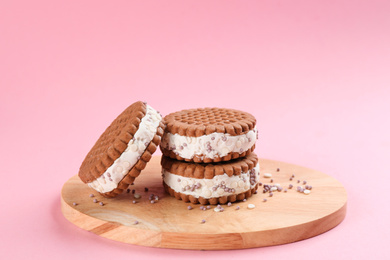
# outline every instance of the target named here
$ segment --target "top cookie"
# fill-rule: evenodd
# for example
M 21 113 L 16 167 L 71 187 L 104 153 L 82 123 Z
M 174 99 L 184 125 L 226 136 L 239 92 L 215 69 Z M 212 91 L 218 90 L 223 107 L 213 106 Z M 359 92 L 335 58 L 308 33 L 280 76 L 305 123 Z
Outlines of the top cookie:
M 219 108 L 199 108 L 195 109 L 184 110 L 169 114 L 164 119 L 166 123 L 166 130 L 160 147 L 163 154 L 175 159 L 180 160 L 209 163 L 212 162 L 226 161 L 240 157 L 246 156 L 252 152 L 257 138 L 256 119 L 249 113 L 233 109 Z
M 160 143 L 164 128 L 164 124 L 161 116 L 158 112 L 148 105 L 142 102 L 138 101 L 127 108 L 116 118 L 100 137 L 87 155 L 82 164 L 79 171 L 79 176 L 82 181 L 90 186 L 106 197 L 113 197 L 122 192 L 127 186 L 133 182 L 135 177 L 139 175 L 141 170 L 143 170 Z

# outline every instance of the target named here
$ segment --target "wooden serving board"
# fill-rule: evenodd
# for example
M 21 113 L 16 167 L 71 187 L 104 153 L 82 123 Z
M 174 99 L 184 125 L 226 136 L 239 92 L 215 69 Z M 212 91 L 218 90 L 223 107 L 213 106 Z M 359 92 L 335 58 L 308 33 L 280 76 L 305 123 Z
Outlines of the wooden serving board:
M 330 230 L 343 220 L 346 214 L 347 194 L 342 184 L 333 178 L 321 172 L 299 166 L 271 160 L 260 159 L 261 183 L 270 184 L 270 179 L 263 178 L 263 173 L 267 172 L 272 173 L 274 182 L 281 184 L 283 188 L 293 183 L 294 188 L 284 192 L 274 192 L 272 197 L 262 193 L 262 186 L 258 193 L 244 202 L 233 203 L 232 207 L 224 206 L 224 212 L 215 212 L 213 205 L 210 210 L 203 211 L 198 208 L 202 205 L 193 205 L 176 199 L 165 193 L 162 184 L 160 161 L 161 156 L 155 156 L 130 188 L 143 196 L 139 199 L 135 199 L 131 193 L 124 193 L 113 199 L 105 198 L 81 182 L 77 175 L 68 180 L 63 186 L 61 200 L 61 206 L 63 214 L 70 222 L 83 229 L 109 239 L 132 244 L 155 247 L 185 249 L 208 250 L 241 249 L 284 244 L 309 238 Z M 307 195 L 296 191 L 297 185 L 301 185 L 303 180 L 313 187 L 311 193 Z M 150 203 L 149 198 L 150 193 L 157 195 L 161 198 L 154 204 Z M 92 202 L 94 198 L 104 203 L 104 207 Z M 247 204 L 255 204 L 255 209 L 248 209 Z M 288 180 L 292 174 L 296 175 L 293 181 Z M 95 198 L 89 197 L 91 193 L 95 194 Z M 188 205 L 192 205 L 192 210 L 187 209 Z M 146 186 L 150 191 L 143 191 Z M 234 209 L 240 205 L 240 210 Z M 135 220 L 140 223 L 134 225 Z M 206 223 L 200 223 L 204 219 Z M 296 180 L 301 180 L 300 184 Z M 267 201 L 263 202 L 264 197 Z M 137 203 L 133 204 L 134 199 Z

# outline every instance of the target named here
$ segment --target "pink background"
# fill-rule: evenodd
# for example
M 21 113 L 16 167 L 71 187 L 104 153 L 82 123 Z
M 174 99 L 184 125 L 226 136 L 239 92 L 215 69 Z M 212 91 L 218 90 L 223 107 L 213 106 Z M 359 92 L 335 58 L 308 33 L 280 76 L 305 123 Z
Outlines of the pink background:
M 0 149 L 1 172 L 0 259 L 114 259 L 127 258 L 192 259 L 203 257 L 227 259 L 246 257 L 297 259 L 390 259 L 388 244 L 390 237 L 389 219 L 390 143 L 390 1 L 168 1 L 66 1 L 62 4 L 55 1 L 1 1 L 0 6 Z M 84 156 L 111 120 L 131 103 L 142 99 L 165 114 L 186 108 L 212 106 L 228 107 L 249 111 L 257 117 L 260 136 L 256 151 L 261 157 L 288 162 L 320 170 L 336 178 L 345 185 L 349 197 L 347 217 L 338 227 L 322 235 L 303 241 L 281 246 L 235 251 L 207 252 L 149 248 L 110 241 L 79 229 L 65 220 L 60 211 L 60 190 L 66 180 L 77 173 Z

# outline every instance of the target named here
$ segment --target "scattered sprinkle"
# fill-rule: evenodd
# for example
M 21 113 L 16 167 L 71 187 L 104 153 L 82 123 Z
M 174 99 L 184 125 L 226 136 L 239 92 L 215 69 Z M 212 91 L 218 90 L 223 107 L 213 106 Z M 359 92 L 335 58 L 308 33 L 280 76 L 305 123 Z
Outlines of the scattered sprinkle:
M 264 178 L 271 178 L 272 176 L 272 174 L 270 173 L 264 173 Z
M 264 197 L 263 202 L 267 202 L 267 199 L 265 198 Z
M 131 183 L 131 185 L 134 185 L 134 183 Z
M 297 180 L 297 183 L 300 183 L 300 180 Z
M 192 206 L 188 206 L 187 208 L 188 210 L 192 210 L 193 209 Z
M 248 204 L 247 208 L 250 209 L 254 209 L 255 207 L 255 205 L 253 204 Z
M 271 191 L 269 194 L 269 197 L 272 197 L 273 195 L 273 193 Z
M 149 189 L 146 187 L 144 188 L 145 192 L 148 192 Z
M 287 192 L 287 189 L 284 189 L 284 192 Z
M 136 220 L 136 222 L 135 220 L 133 224 L 136 225 L 140 223 Z
M 134 196 L 135 199 L 140 199 L 141 197 L 141 195 L 137 193 L 135 193 Z
M 276 171 L 279 172 L 280 170 L 280 168 L 277 168 Z
M 133 189 L 132 192 L 133 195 L 135 193 L 135 189 Z
M 274 191 L 278 190 L 278 187 L 274 186 L 273 187 L 272 186 L 270 190 L 271 192 Z
M 293 187 L 293 185 L 291 184 L 287 187 L 290 189 L 294 188 Z
M 208 205 L 206 208 L 209 209 L 212 207 Z
M 136 201 L 134 200 L 131 202 L 134 204 L 136 204 Z
M 304 185 L 307 183 L 304 179 L 303 184 Z
M 94 194 L 90 194 L 89 197 L 94 197 Z
M 239 210 L 240 208 L 240 206 L 238 206 L 237 205 L 236 210 Z
M 214 211 L 216 212 L 220 212 L 221 210 L 221 209 L 217 207 L 213 209 L 215 210 Z
M 79 205 L 75 202 L 73 202 L 73 206 L 76 206 Z
M 247 200 L 248 199 L 243 199 L 243 202 L 246 202 Z
M 97 199 L 94 199 L 93 202 L 96 203 L 98 202 Z
M 233 204 L 231 202 L 228 202 L 227 206 L 229 207 Z
M 206 223 L 206 220 L 204 219 L 203 218 L 201 222 L 202 224 Z
M 100 206 L 104 206 L 104 203 L 103 202 L 99 202 L 99 204 Z
M 310 194 L 311 191 L 306 189 L 302 192 L 307 195 Z
M 156 202 L 153 200 L 151 200 L 150 203 L 153 204 Z
M 272 179 L 270 179 L 270 181 L 272 184 L 274 180 Z

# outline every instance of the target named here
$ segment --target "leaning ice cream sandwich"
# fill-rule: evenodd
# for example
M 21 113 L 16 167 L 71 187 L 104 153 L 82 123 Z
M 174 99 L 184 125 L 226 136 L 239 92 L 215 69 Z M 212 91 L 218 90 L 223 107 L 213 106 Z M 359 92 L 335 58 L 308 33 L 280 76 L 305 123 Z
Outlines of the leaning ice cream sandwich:
M 114 197 L 124 191 L 134 180 L 145 167 L 160 143 L 165 126 L 162 118 L 160 114 L 150 106 L 145 103 L 138 101 L 127 108 L 116 118 L 100 137 L 87 155 L 82 164 L 79 171 L 79 176 L 82 181 L 106 197 Z
M 237 110 L 220 108 L 199 108 L 195 109 L 184 110 L 169 114 L 164 119 L 166 124 L 166 128 L 160 148 L 164 155 L 178 160 L 184 160 L 190 162 L 204 162 L 204 163 L 225 161 L 249 155 L 254 149 L 257 138 L 256 119 L 249 113 Z
M 180 200 L 187 202 L 205 204 L 224 204 L 230 202 L 240 201 L 249 197 L 257 190 L 259 179 L 259 168 L 258 159 L 255 153 L 252 153 L 248 156 L 227 162 L 209 163 L 208 164 L 179 161 L 163 156 L 161 162 L 162 168 L 163 184 L 166 191 L 172 196 Z

